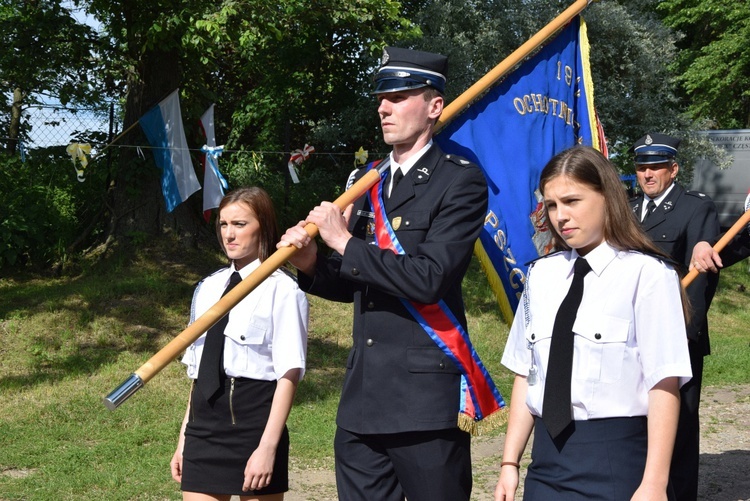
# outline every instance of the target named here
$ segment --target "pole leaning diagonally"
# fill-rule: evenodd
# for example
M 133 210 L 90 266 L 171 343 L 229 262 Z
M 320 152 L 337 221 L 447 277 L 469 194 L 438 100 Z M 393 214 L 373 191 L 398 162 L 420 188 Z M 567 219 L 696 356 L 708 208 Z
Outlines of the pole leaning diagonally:
M 224 296 L 138 369 L 117 388 L 104 398 L 104 404 L 111 410 L 115 409 L 173 360 L 212 326 L 216 323 L 278 268 L 284 265 L 297 250 L 294 246 L 279 248 L 255 270 Z M 380 179 L 380 174 L 391 163 L 387 160 L 380 163 L 377 169 L 372 169 L 333 202 L 343 211 L 349 205 L 361 196 Z M 316 225 L 309 223 L 303 228 L 314 239 L 319 231 Z
M 104 404 L 109 410 L 114 410 L 142 387 L 212 326 L 277 269 L 285 264 L 296 251 L 297 247 L 286 247 L 277 250 L 252 273 L 158 352 L 104 398 Z M 592 0 L 577 0 L 564 11 L 446 107 L 436 125 L 436 132 L 441 129 L 487 90 L 513 69 L 561 28 L 582 11 Z M 337 199 L 333 203 L 343 210 L 361 196 L 380 179 L 379 173 L 389 165 L 385 160 L 365 175 Z M 318 233 L 318 227 L 311 223 L 304 226 L 307 233 L 314 238 Z
M 750 223 L 750 210 L 747 210 L 720 239 L 712 248 L 719 254 L 731 240 Z M 681 286 L 686 289 L 699 274 L 699 270 L 693 269 L 681 279 Z

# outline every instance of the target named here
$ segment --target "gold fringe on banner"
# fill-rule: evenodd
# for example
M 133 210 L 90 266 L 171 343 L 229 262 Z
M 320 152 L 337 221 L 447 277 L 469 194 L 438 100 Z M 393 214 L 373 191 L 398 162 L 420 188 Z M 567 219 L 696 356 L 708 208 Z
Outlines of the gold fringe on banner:
M 469 433 L 473 436 L 478 436 L 498 428 L 506 424 L 509 418 L 509 409 L 507 405 L 482 419 L 478 421 L 463 413 L 458 413 L 458 420 L 457 424 L 459 429 Z

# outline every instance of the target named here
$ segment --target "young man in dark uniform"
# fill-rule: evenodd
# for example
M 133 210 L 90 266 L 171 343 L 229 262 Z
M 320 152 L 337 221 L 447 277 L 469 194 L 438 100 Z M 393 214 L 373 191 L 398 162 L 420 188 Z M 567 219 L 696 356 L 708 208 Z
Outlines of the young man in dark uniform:
M 422 306 L 440 304 L 451 312 L 457 328 L 467 331 L 461 285 L 486 214 L 488 193 L 485 178 L 477 166 L 461 158 L 444 154 L 432 140 L 434 125 L 442 112 L 447 58 L 438 54 L 388 47 L 385 52 L 374 82 L 384 142 L 392 147 L 388 177 L 344 212 L 327 201 L 312 210 L 306 221 L 287 230 L 279 245 L 296 245 L 300 250 L 289 260 L 298 270 L 300 288 L 327 299 L 354 303 L 353 340 L 339 405 L 335 443 L 337 486 L 340 500 L 383 501 L 468 501 L 472 485 L 470 435 L 457 426 L 462 373 L 413 313 Z M 334 251 L 330 257 L 317 253 L 317 246 L 302 229 L 305 223 L 315 223 L 328 247 Z M 380 229 L 385 225 L 403 250 L 384 249 Z M 364 176 L 365 167 L 354 178 Z
M 637 180 L 643 194 L 631 199 L 631 206 L 642 227 L 655 243 L 681 266 L 683 274 L 688 270 L 693 249 L 698 242 L 710 239 L 720 231 L 716 207 L 709 197 L 701 193 L 687 191 L 674 181 L 680 168 L 675 159 L 680 140 L 663 134 L 653 133 L 640 138 L 633 147 Z M 692 318 L 687 330 L 693 378 L 681 388 L 680 416 L 670 473 L 670 480 L 679 501 L 695 501 L 697 497 L 699 454 L 699 406 L 703 367 L 703 357 L 710 352 L 707 314 L 718 282 L 718 275 L 701 275 L 686 289 L 692 306 Z

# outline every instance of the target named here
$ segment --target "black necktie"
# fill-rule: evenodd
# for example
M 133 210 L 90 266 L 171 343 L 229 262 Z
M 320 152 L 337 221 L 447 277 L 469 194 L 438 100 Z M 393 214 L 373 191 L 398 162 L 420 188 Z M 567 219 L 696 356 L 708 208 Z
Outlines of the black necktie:
M 397 167 L 394 173 L 392 173 L 393 177 L 391 189 L 388 198 L 390 198 L 390 196 L 394 191 L 399 182 L 403 179 L 404 175 L 402 170 L 401 169 Z
M 649 200 L 648 204 L 647 205 L 647 209 L 642 221 L 642 223 L 645 223 L 651 214 L 655 211 L 656 207 L 654 200 Z
M 208 330 L 205 341 L 200 363 L 197 381 L 197 385 L 204 397 L 208 400 L 214 395 L 219 388 L 225 375 L 223 369 L 222 359 L 224 344 L 224 331 L 228 322 L 229 312 Z M 229 283 L 222 294 L 222 297 L 243 280 L 236 270 L 231 276 Z
M 571 381 L 574 347 L 574 340 L 573 327 L 583 293 L 584 277 L 591 269 L 587 261 L 580 257 L 575 261 L 573 281 L 567 294 L 560 306 L 555 319 L 551 341 L 548 367 L 546 377 L 542 414 L 544 423 L 553 439 L 558 436 L 568 425 L 571 421 Z

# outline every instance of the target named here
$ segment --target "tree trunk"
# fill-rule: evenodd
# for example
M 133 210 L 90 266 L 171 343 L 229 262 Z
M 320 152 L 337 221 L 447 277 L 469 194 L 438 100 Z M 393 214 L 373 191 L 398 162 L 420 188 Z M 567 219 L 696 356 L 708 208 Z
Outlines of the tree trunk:
M 172 213 L 167 213 L 161 190 L 161 172 L 156 165 L 147 141 L 139 126 L 117 142 L 128 147 L 120 148 L 119 167 L 114 174 L 114 187 L 112 194 L 114 233 L 116 237 L 128 237 L 143 241 L 172 229 L 186 244 L 194 245 L 197 237 L 205 225 L 201 216 L 202 212 L 200 192 L 194 194 L 186 201 L 176 207 Z M 180 85 L 179 53 L 176 49 L 164 51 L 155 48 L 145 51 L 141 56 L 137 70 L 129 77 L 124 120 L 124 129 L 136 122 L 149 110 Z M 144 159 L 133 146 L 143 146 Z
M 19 138 L 20 131 L 21 109 L 21 105 L 23 97 L 22 92 L 20 88 L 15 88 L 13 94 L 13 100 L 11 110 L 11 116 L 9 130 L 9 140 L 6 149 L 11 156 L 15 153 Z

